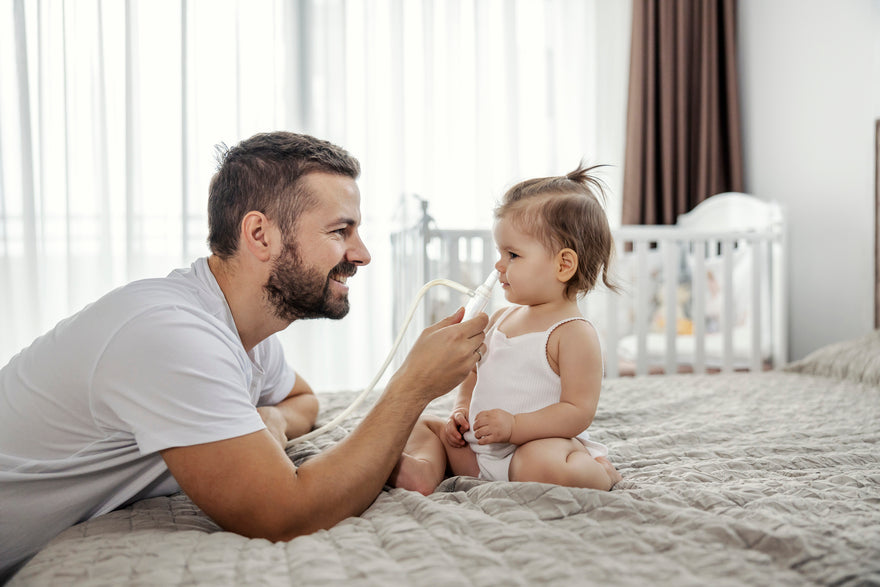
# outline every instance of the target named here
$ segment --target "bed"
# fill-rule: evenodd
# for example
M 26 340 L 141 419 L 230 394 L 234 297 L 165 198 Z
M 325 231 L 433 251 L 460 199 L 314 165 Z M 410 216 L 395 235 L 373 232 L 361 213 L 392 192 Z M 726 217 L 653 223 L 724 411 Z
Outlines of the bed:
M 450 477 L 430 496 L 388 487 L 362 516 L 348 519 L 331 529 L 282 543 L 246 538 L 222 531 L 183 494 L 144 501 L 69 528 L 35 556 L 11 581 L 11 585 L 87 585 L 132 584 L 183 585 L 295 584 L 456 585 L 863 585 L 880 583 L 880 330 L 854 340 L 831 345 L 781 369 L 760 372 L 632 377 L 606 380 L 596 420 L 590 431 L 607 446 L 624 479 L 610 493 L 531 483 L 484 482 L 468 477 Z M 360 419 L 356 414 L 339 429 L 289 450 L 290 458 L 299 463 L 336 442 Z M 322 396 L 324 422 L 343 409 L 355 394 L 339 393 Z M 446 395 L 428 408 L 445 415 L 452 398 Z

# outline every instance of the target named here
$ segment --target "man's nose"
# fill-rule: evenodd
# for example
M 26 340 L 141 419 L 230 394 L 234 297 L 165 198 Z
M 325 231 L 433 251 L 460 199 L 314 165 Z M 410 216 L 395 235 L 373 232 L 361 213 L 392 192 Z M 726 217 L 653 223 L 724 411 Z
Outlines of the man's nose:
M 371 260 L 371 256 L 366 246 L 358 234 L 355 240 L 355 242 L 349 250 L 347 254 L 347 260 L 356 265 L 361 266 L 369 264 Z

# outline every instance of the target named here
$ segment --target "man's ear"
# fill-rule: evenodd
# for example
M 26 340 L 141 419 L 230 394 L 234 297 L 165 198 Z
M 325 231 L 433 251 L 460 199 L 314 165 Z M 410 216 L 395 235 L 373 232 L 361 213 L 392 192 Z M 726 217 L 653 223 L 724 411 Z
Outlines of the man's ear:
M 271 259 L 272 245 L 272 234 L 270 223 L 268 219 L 263 213 L 256 211 L 250 211 L 242 218 L 240 241 L 242 246 L 255 257 L 261 261 L 267 261 Z
M 563 283 L 567 283 L 576 273 L 578 265 L 578 256 L 576 252 L 569 248 L 564 248 L 558 252 L 555 259 L 557 279 Z

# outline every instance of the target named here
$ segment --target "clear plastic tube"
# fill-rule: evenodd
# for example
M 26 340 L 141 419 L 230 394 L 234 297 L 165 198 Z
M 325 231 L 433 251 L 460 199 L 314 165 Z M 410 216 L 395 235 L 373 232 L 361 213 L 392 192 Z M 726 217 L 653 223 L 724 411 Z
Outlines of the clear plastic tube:
M 418 292 L 408 311 L 403 324 L 385 360 L 376 375 L 368 385 L 343 412 L 339 414 L 329 422 L 314 430 L 304 435 L 288 440 L 286 447 L 290 447 L 299 443 L 310 440 L 333 429 L 352 413 L 364 400 L 368 396 L 384 373 L 399 348 L 406 330 L 412 319 L 422 297 L 433 287 L 441 285 L 452 288 L 473 298 L 466 306 L 479 306 L 478 310 L 472 312 L 473 316 L 484 309 L 490 298 L 492 288 L 497 280 L 498 272 L 494 271 L 489 278 L 474 291 L 461 284 L 447 279 L 433 280 L 425 284 Z M 467 308 L 463 320 L 468 319 Z

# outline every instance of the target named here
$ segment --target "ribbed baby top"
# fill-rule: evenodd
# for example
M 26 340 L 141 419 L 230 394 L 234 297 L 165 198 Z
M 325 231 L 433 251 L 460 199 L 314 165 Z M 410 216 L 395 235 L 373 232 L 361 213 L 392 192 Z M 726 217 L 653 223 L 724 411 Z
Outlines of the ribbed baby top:
M 561 378 L 553 370 L 546 357 L 547 344 L 551 333 L 562 324 L 575 320 L 587 320 L 582 317 L 572 317 L 561 320 L 542 332 L 535 332 L 509 337 L 499 330 L 499 326 L 518 306 L 513 306 L 504 313 L 488 332 L 486 339 L 487 351 L 477 368 L 477 381 L 473 392 L 469 410 L 470 429 L 464 436 L 475 452 L 500 455 L 513 450 L 514 445 L 507 443 L 479 445 L 472 431 L 475 417 L 482 411 L 492 409 L 501 409 L 513 414 L 532 412 L 559 402 L 561 397 Z M 590 436 L 584 431 L 577 437 L 587 440 Z

